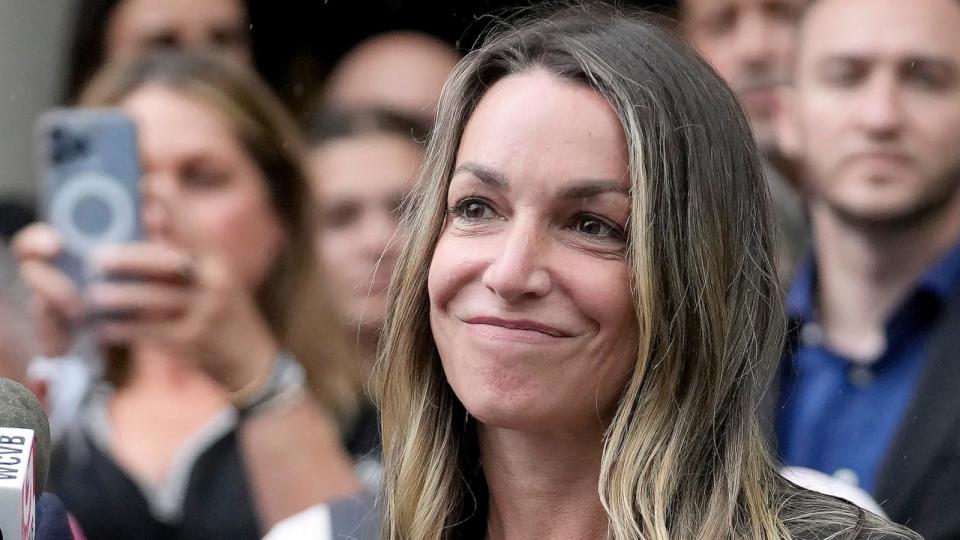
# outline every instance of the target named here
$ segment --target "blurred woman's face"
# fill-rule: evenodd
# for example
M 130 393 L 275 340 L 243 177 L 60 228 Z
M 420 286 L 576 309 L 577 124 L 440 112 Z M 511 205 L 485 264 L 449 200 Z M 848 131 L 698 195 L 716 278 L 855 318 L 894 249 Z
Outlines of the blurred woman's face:
M 252 58 L 249 41 L 249 24 L 246 9 L 241 0 L 122 0 L 112 12 L 106 24 L 105 37 L 105 60 L 132 57 L 160 47 L 201 48 L 220 50 L 242 63 L 251 64 Z
M 447 219 L 434 253 L 429 274 L 430 315 L 433 334 L 448 382 L 468 411 L 487 426 L 532 430 L 594 429 L 608 420 L 636 362 L 638 339 L 625 255 L 627 226 L 631 207 L 627 149 L 622 126 L 606 99 L 587 87 L 537 70 L 507 77 L 490 88 L 467 123 L 449 186 Z
M 318 251 L 325 266 L 325 275 L 338 304 L 351 325 L 379 328 L 384 317 L 387 287 L 396 262 L 396 246 L 402 244 L 402 238 L 396 238 L 398 222 L 398 206 L 410 188 L 423 157 L 422 148 L 414 142 L 401 136 L 385 134 L 373 134 L 335 140 L 320 145 L 307 157 L 319 214 L 317 239 Z
M 121 104 L 137 125 L 143 172 L 143 221 L 149 239 L 173 244 L 221 258 L 234 272 L 234 277 L 252 291 L 264 282 L 287 236 L 271 204 L 262 172 L 237 139 L 227 119 L 219 112 L 187 94 L 158 85 L 147 85 L 130 94 Z

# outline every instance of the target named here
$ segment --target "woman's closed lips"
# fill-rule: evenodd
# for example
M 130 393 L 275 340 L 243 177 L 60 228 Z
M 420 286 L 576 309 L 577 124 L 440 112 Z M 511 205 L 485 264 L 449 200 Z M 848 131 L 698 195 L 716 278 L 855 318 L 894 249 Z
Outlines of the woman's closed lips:
M 491 326 L 520 331 L 535 332 L 557 338 L 567 338 L 572 337 L 571 333 L 559 329 L 550 325 L 526 319 L 508 319 L 490 316 L 477 316 L 464 319 L 465 323 L 473 325 L 482 325 Z

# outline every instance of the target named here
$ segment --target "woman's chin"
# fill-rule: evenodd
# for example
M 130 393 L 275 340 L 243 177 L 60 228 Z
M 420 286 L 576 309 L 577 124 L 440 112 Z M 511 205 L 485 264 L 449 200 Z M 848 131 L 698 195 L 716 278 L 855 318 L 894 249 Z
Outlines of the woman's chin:
M 543 399 L 527 395 L 514 395 L 492 392 L 482 396 L 475 395 L 467 396 L 466 400 L 461 399 L 470 416 L 487 427 L 515 430 L 532 431 L 539 431 L 553 426 L 557 421 L 557 416 L 563 416 L 545 404 Z

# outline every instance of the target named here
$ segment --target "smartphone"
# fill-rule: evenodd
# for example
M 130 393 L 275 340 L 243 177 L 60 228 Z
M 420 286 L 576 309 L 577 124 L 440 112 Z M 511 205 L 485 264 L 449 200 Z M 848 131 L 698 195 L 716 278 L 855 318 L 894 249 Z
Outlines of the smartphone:
M 92 279 L 87 262 L 90 252 L 99 246 L 140 240 L 143 236 L 141 221 L 140 167 L 135 123 L 121 110 L 110 108 L 73 108 L 54 110 L 44 114 L 37 123 L 36 138 L 38 169 L 42 177 L 41 196 L 44 219 L 62 235 L 65 249 L 57 261 L 58 266 L 82 288 Z

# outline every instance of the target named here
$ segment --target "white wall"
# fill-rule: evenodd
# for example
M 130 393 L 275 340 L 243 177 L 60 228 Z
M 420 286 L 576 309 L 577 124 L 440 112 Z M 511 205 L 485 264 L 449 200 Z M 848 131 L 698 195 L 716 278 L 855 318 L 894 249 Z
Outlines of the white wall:
M 0 197 L 15 196 L 33 198 L 35 194 L 31 139 L 33 122 L 40 112 L 54 104 L 60 96 L 64 73 L 62 68 L 72 16 L 73 0 L 0 0 Z

